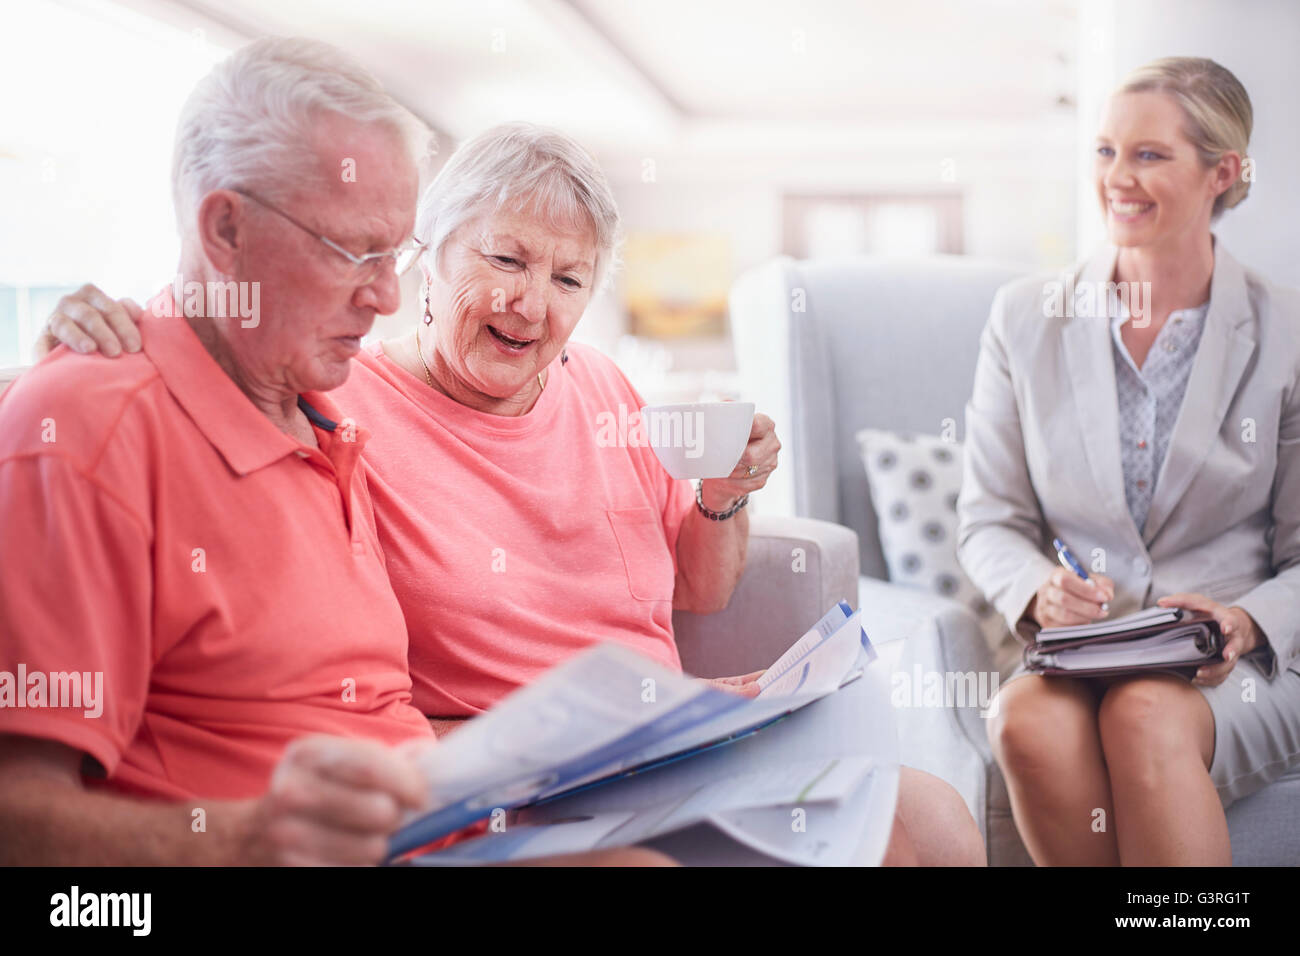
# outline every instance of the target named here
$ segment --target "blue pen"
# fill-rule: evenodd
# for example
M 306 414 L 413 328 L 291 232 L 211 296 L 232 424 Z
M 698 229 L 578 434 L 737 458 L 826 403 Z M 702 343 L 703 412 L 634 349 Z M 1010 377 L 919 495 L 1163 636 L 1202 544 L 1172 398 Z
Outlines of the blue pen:
M 1056 551 L 1059 562 L 1068 570 L 1072 571 L 1084 581 L 1089 581 L 1089 576 L 1065 543 L 1058 538 L 1053 538 L 1053 546 Z M 1103 614 L 1109 612 L 1109 602 L 1103 602 L 1101 606 Z

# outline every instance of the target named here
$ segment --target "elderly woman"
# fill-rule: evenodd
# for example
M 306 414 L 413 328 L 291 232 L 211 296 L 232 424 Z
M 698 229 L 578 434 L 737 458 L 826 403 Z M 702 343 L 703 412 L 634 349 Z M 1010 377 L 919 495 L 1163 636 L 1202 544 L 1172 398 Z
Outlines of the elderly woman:
M 414 702 L 442 730 L 483 711 L 574 653 L 601 640 L 625 644 L 673 668 L 681 667 L 671 628 L 673 608 L 707 612 L 725 607 L 743 569 L 748 530 L 745 504 L 776 466 L 779 447 L 771 419 L 756 415 L 746 449 L 730 477 L 703 480 L 696 491 L 669 478 L 649 447 L 599 440 L 602 414 L 642 407 L 642 399 L 616 366 L 598 351 L 567 342 L 613 259 L 619 223 L 616 205 L 598 165 L 577 143 L 557 132 L 521 123 L 491 129 L 458 149 L 423 195 L 416 218 L 423 276 L 421 319 L 410 332 L 362 351 L 337 401 L 374 432 L 365 454 L 389 574 L 407 620 Z M 907 772 L 891 860 L 982 861 L 978 831 L 956 792 L 933 777 Z M 130 345 L 133 330 L 125 312 L 92 287 L 61 302 L 49 327 L 72 347 L 118 349 L 118 335 Z
M 180 271 L 203 290 L 258 287 L 262 306 L 250 323 L 201 294 L 182 303 L 163 289 L 142 319 L 136 353 L 115 363 L 58 349 L 0 399 L 0 636 L 0 864 L 351 864 L 380 862 L 404 814 L 429 800 L 417 755 L 437 742 L 425 717 L 412 705 L 404 617 L 388 579 L 363 468 L 357 466 L 367 433 L 347 426 L 327 393 L 341 384 L 376 313 L 395 310 L 401 296 L 395 275 L 371 283 L 287 218 L 302 215 L 391 263 L 410 234 L 427 131 L 366 72 L 336 49 L 315 40 L 268 38 L 244 46 L 199 82 L 181 114 L 172 183 L 181 235 Z M 659 854 L 632 849 L 549 859 L 573 864 L 664 863 Z M 380 175 L 344 184 L 336 174 L 344 157 Z M 284 214 L 267 209 L 253 194 L 275 197 Z
M 416 705 L 437 716 L 472 716 L 592 642 L 615 640 L 679 669 L 672 629 L 673 608 L 707 612 L 725 607 L 743 569 L 748 530 L 745 497 L 763 486 L 776 464 L 779 445 L 770 418 L 756 415 L 748 446 L 730 478 L 702 480 L 696 501 L 688 484 L 670 479 L 649 447 L 607 447 L 599 439 L 600 412 L 643 406 L 641 398 L 613 363 L 594 349 L 566 343 L 611 264 L 618 228 L 618 212 L 598 166 L 575 142 L 557 133 L 520 124 L 495 128 L 459 148 L 421 199 L 416 232 L 425 245 L 422 319 L 410 333 L 363 352 L 343 401 L 359 420 L 383 425 L 383 440 L 373 459 L 391 578 L 408 614 Z M 423 466 L 412 459 L 416 449 L 437 451 Z
M 1101 304 L 1047 317 L 1052 284 L 1040 278 L 1013 283 L 998 293 L 984 337 L 968 417 L 967 468 L 960 501 L 959 558 L 972 579 L 1022 635 L 1041 627 L 1081 624 L 1157 604 L 1209 611 L 1229 639 L 1221 662 L 1202 667 L 1194 679 L 1151 673 L 1106 680 L 1017 675 L 1003 685 L 989 736 L 1008 783 L 1016 823 L 1033 858 L 1041 864 L 1227 864 L 1232 862 L 1224 808 L 1300 764 L 1300 341 L 1300 299 L 1239 265 L 1210 231 L 1213 220 L 1244 198 L 1251 182 L 1242 173 L 1253 117 L 1247 92 L 1230 72 L 1210 60 L 1172 57 L 1137 69 L 1108 101 L 1097 142 L 1095 186 L 1113 246 L 1070 276 L 1064 287 Z M 1054 565 L 1045 544 L 1057 535 L 1093 566 L 1090 582 Z

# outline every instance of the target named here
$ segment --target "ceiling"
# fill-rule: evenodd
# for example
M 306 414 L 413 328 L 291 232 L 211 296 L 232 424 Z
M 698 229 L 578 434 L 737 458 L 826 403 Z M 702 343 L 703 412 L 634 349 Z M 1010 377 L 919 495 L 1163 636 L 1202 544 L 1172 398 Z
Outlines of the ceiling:
M 860 117 L 904 122 L 919 114 L 937 118 L 1037 115 L 1070 90 L 1073 43 L 1073 4 L 995 0 L 923 0 L 906 4 L 844 0 L 757 4 L 750 0 L 726 0 L 631 3 L 614 0 L 572 0 L 573 6 L 650 77 L 684 113 L 697 117 L 772 119 L 837 122 Z
M 985 122 L 1031 124 L 1073 112 L 1076 0 L 915 0 L 907 5 L 863 0 L 764 0 L 438 0 L 124 0 L 134 5 L 168 9 L 172 19 L 210 22 L 233 35 L 306 34 L 338 44 L 360 58 L 390 89 L 429 122 L 456 140 L 505 119 L 525 118 L 562 127 L 597 148 L 673 147 L 719 139 L 719 131 L 780 128 L 821 136 L 863 126 L 883 132 L 952 123 L 975 129 Z

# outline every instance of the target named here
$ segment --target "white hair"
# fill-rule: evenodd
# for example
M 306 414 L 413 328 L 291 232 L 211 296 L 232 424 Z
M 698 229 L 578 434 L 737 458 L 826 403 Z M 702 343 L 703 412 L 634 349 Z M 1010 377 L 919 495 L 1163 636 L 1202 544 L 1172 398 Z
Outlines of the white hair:
M 597 248 L 592 289 L 597 291 L 613 269 L 617 256 L 620 221 L 617 206 L 605 177 L 595 160 L 579 143 L 560 131 L 517 121 L 493 127 L 459 146 L 422 195 L 417 213 L 416 236 L 426 243 L 424 254 L 431 256 L 435 269 L 442 246 L 457 228 L 479 215 L 506 207 L 527 209 L 562 227 L 592 230 Z
M 433 152 L 433 139 L 429 128 L 391 97 L 368 71 L 343 51 L 323 42 L 307 38 L 262 38 L 238 49 L 198 82 L 183 107 L 176 134 L 173 161 L 173 199 L 182 232 L 191 224 L 199 202 L 211 190 L 223 188 L 254 188 L 269 201 L 282 200 L 307 175 L 315 175 L 313 154 L 304 144 L 312 142 L 314 122 L 320 111 L 334 112 L 364 125 L 379 124 L 395 131 L 417 165 Z

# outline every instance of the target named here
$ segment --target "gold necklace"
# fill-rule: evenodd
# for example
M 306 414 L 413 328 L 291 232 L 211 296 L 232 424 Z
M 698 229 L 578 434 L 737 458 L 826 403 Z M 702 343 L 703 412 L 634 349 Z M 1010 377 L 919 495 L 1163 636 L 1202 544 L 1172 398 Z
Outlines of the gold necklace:
M 424 358 L 419 337 L 419 327 L 417 323 L 415 334 L 417 349 L 417 355 L 423 368 L 426 378 L 427 383 L 430 388 L 435 388 L 430 371 Z
M 415 334 L 417 349 L 417 354 L 426 377 L 426 381 L 430 388 L 436 388 L 433 381 L 430 370 L 424 358 L 419 337 L 419 327 L 418 323 L 415 330 Z M 537 376 L 539 387 L 539 392 L 545 389 L 541 371 Z

